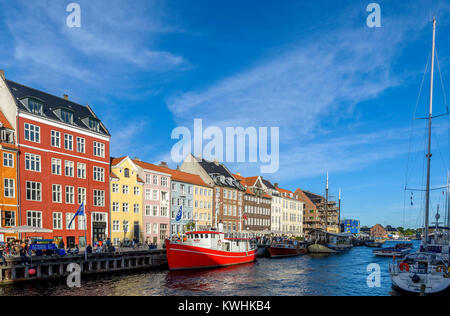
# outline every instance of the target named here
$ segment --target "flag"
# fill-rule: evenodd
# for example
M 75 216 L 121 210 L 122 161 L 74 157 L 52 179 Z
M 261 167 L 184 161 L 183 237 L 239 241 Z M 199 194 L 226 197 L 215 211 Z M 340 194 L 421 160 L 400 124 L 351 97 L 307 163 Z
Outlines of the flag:
M 182 207 L 182 206 L 181 204 L 178 214 L 177 212 L 176 220 L 177 222 L 181 220 L 183 212 Z
M 77 211 L 69 224 L 68 228 L 70 229 L 70 228 L 72 224 L 72 223 L 77 216 L 84 216 L 84 202 L 82 202 L 82 203 Z

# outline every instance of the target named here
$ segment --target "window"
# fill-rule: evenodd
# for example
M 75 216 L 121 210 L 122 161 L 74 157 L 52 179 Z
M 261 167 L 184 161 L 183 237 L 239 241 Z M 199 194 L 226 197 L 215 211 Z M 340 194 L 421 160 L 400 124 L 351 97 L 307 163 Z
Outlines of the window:
M 3 166 L 7 167 L 14 168 L 14 158 L 13 154 L 9 153 L 3 153 Z
M 134 195 L 139 196 L 140 192 L 140 188 L 135 186 L 134 189 Z
M 113 212 L 119 212 L 119 203 L 117 202 L 113 202 L 112 209 Z
M 43 106 L 42 103 L 39 102 L 31 99 L 28 99 L 28 105 L 29 109 L 32 113 L 36 113 L 37 114 L 42 115 Z
M 78 216 L 78 230 L 86 230 L 86 217 L 84 216 Z
M 154 216 L 158 216 L 158 206 L 154 205 L 156 206 L 153 206 L 153 210 L 152 215 Z
M 118 193 L 119 191 L 119 184 L 115 183 L 113 183 L 112 186 L 112 193 Z
M 94 140 L 94 156 L 100 157 L 104 158 L 105 156 L 105 144 L 99 142 L 95 142 Z
M 15 180 L 13 179 L 9 179 L 5 178 L 4 181 L 4 197 L 9 198 L 14 198 L 15 196 Z
M 73 135 L 68 134 L 64 134 L 64 149 L 72 151 L 73 149 Z
M 153 234 L 158 234 L 158 224 L 154 223 L 153 226 Z
M 52 147 L 56 147 L 60 148 L 60 132 L 52 130 L 51 133 L 51 145 Z
M 168 215 L 168 212 L 167 207 L 161 207 L 160 210 L 160 216 L 165 217 L 169 216 Z
M 85 153 L 85 139 L 80 137 L 77 137 L 77 152 L 84 153 Z
M 32 201 L 41 201 L 41 183 L 37 182 L 30 181 L 26 181 L 26 199 Z
M 78 189 L 78 204 L 80 205 L 84 202 L 86 202 L 86 188 L 80 187 Z
M 74 230 L 75 228 L 75 219 L 72 223 L 72 219 L 73 219 L 75 214 L 73 213 L 66 213 L 66 229 L 69 230 Z
M 151 190 L 149 189 L 145 189 L 145 199 L 147 200 L 151 200 Z
M 61 203 L 62 201 L 62 186 L 57 184 L 53 184 L 52 187 L 52 201 L 55 203 Z
M 145 215 L 147 216 L 151 216 L 151 205 L 146 205 L 145 208 Z
M 4 227 L 12 227 L 16 226 L 16 219 L 15 212 L 13 211 L 2 211 L 1 222 L 1 226 Z
M 98 120 L 94 118 L 90 117 L 89 120 L 89 128 L 94 131 L 99 131 L 99 125 L 100 125 Z
M 77 163 L 77 177 L 81 179 L 86 179 L 86 164 L 84 163 Z
M 113 232 L 119 232 L 120 230 L 120 225 L 118 220 L 114 220 L 113 222 L 113 226 L 112 228 Z
M 153 185 L 158 185 L 158 178 L 155 174 L 153 177 L 153 183 L 152 181 Z
M 61 175 L 61 161 L 60 159 L 52 158 L 51 160 L 51 164 L 52 174 L 59 175 Z
M 38 211 L 27 211 L 27 225 L 33 227 L 42 228 L 42 212 Z
M 66 197 L 66 203 L 69 204 L 74 204 L 74 187 L 72 186 L 67 186 L 65 187 Z
M 129 194 L 129 186 L 127 185 L 122 185 L 122 193 L 125 194 Z
M 146 225 L 146 234 L 151 234 L 151 225 L 152 224 L 148 223 Z
M 100 207 L 104 207 L 105 203 L 105 192 L 102 190 L 93 190 L 94 194 L 93 193 L 94 199 L 94 206 Z
M 24 124 L 25 130 L 25 136 L 24 134 L 25 140 L 38 143 L 40 142 L 40 127 L 38 126 L 26 123 Z
M 146 184 L 150 184 L 151 182 L 151 176 L 148 174 L 146 174 L 146 178 L 145 182 L 146 180 Z
M 126 203 L 122 203 L 122 210 L 124 213 L 128 213 L 129 211 L 129 204 L 125 202 Z
M 153 190 L 152 193 L 152 199 L 154 200 L 158 200 L 158 191 L 157 190 Z
M 73 112 L 65 109 L 61 109 L 61 120 L 66 123 L 71 124 L 73 124 Z
M 176 183 L 172 182 L 172 191 L 176 191 Z
M 168 179 L 165 177 L 161 177 L 161 186 L 168 187 Z
M 93 177 L 94 181 L 104 182 L 104 175 L 105 169 L 103 168 L 98 167 L 94 166 L 93 169 Z
M 53 229 L 58 230 L 62 230 L 62 213 L 58 212 L 54 212 L 53 215 Z
M 123 230 L 124 232 L 128 232 L 129 230 L 129 222 L 127 221 L 123 221 Z
M 140 212 L 140 205 L 138 204 L 134 204 L 134 212 L 135 214 L 139 214 Z
M 31 171 L 40 172 L 41 170 L 41 156 L 33 154 L 27 153 L 25 155 L 25 169 Z
M 65 175 L 70 177 L 74 177 L 74 162 L 72 161 L 65 161 Z

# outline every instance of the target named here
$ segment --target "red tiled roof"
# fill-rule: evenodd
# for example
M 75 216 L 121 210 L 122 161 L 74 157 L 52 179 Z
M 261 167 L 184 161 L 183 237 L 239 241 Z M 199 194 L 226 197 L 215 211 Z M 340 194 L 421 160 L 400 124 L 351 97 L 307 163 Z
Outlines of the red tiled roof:
M 298 187 L 294 194 L 297 194 L 299 200 L 308 204 L 314 208 L 316 208 L 316 206 L 304 192 L 299 188 Z
M 0 122 L 3 126 L 4 127 L 12 130 L 13 128 L 11 124 L 9 122 L 4 115 L 2 111 L 0 111 Z
M 167 171 L 164 172 L 171 174 L 172 176 L 172 180 L 194 184 L 207 187 L 211 187 L 203 181 L 199 175 L 183 172 L 181 171 L 163 167 L 161 167 Z
M 110 170 L 110 177 L 119 179 L 119 178 L 112 170 L 111 168 Z

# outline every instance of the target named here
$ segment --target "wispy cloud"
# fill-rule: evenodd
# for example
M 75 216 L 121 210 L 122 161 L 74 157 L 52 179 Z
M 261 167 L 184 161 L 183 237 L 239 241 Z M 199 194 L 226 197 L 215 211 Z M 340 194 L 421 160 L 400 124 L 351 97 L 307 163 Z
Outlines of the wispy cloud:
M 179 124 L 190 126 L 194 118 L 200 117 L 209 125 L 222 126 L 280 126 L 280 170 L 276 176 L 280 180 L 313 176 L 328 170 L 344 171 L 356 168 L 362 168 L 377 161 L 388 159 L 404 154 L 408 149 L 403 138 L 404 147 L 399 147 L 395 142 L 387 143 L 392 131 L 369 133 L 361 132 L 362 127 L 354 134 L 344 126 L 339 127 L 346 134 L 344 139 L 323 139 L 324 135 L 344 119 L 357 126 L 355 107 L 365 101 L 374 100 L 391 88 L 401 85 L 412 73 L 393 71 L 393 67 L 405 43 L 414 39 L 414 34 L 427 26 L 427 20 L 416 5 L 411 7 L 407 14 L 398 16 L 383 15 L 383 28 L 374 30 L 366 27 L 363 21 L 358 25 L 338 24 L 345 19 L 336 19 L 338 23 L 334 29 L 315 33 L 298 43 L 292 43 L 288 49 L 276 56 L 262 59 L 259 65 L 220 80 L 200 91 L 188 91 L 168 99 L 167 104 Z M 357 11 L 351 9 L 342 11 L 346 19 Z

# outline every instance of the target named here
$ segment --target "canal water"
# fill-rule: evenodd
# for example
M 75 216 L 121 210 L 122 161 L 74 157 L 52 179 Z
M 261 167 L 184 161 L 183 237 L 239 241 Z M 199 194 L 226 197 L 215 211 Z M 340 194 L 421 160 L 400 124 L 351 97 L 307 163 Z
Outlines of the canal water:
M 127 274 L 92 277 L 82 280 L 81 288 L 69 289 L 63 281 L 59 282 L 54 281 L 41 283 L 10 285 L 0 287 L 0 296 L 13 295 L 43 295 L 47 296 L 60 295 L 112 296 L 117 295 L 123 296 L 138 295 L 151 296 L 184 295 L 212 295 L 273 296 L 321 295 L 346 296 L 380 296 L 399 295 L 391 289 L 391 283 L 388 272 L 388 264 L 393 259 L 376 257 L 372 253 L 373 248 L 361 247 L 355 247 L 348 252 L 340 254 L 324 255 L 318 255 L 310 254 L 298 257 L 277 259 L 261 258 L 255 263 L 218 269 L 206 270 L 180 271 L 175 272 L 164 270 L 133 274 Z M 371 262 L 380 265 L 381 277 L 380 287 L 370 287 L 367 283 L 367 277 L 374 271 L 368 271 L 368 266 Z M 385 246 L 395 245 L 395 242 L 386 242 Z M 419 246 L 419 242 L 414 242 L 415 248 Z

